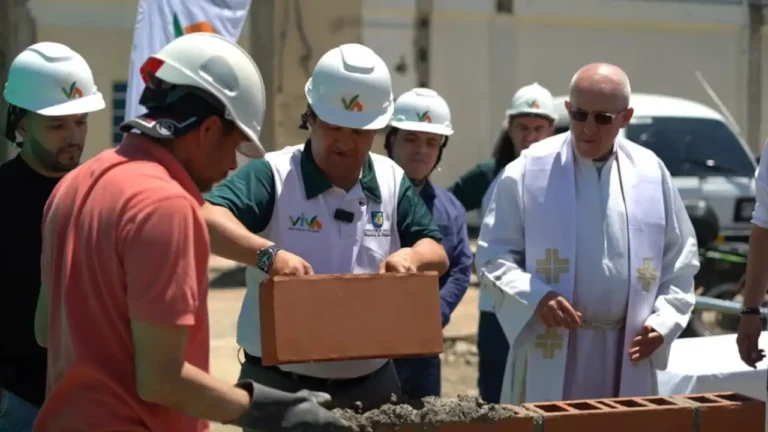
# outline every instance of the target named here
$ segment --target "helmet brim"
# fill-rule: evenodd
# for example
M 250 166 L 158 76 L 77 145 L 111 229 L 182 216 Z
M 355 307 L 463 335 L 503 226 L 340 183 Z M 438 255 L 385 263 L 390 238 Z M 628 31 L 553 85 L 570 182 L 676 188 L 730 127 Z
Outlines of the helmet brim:
M 510 109 L 506 109 L 506 117 L 526 116 L 526 115 L 542 117 L 549 119 L 553 121 L 557 121 L 557 116 L 549 112 L 539 109 L 516 109 L 518 110 Z
M 265 156 L 266 152 L 261 143 L 257 141 L 258 142 L 242 142 L 237 148 L 237 152 L 246 157 L 252 159 L 261 159 Z M 254 137 L 248 137 L 252 139 Z
M 352 112 L 342 109 L 319 104 L 314 105 L 310 102 L 313 112 L 323 121 L 333 125 L 352 129 L 369 130 L 378 130 L 383 129 L 388 125 L 394 110 L 394 104 L 390 104 L 389 108 L 383 113 L 374 111 L 370 112 Z
M 454 131 L 449 127 L 442 125 L 424 122 L 400 121 L 392 121 L 390 125 L 399 129 L 411 131 L 433 133 L 445 136 L 451 136 Z
M 44 116 L 61 116 L 83 114 L 99 111 L 105 108 L 105 102 L 101 93 L 96 91 L 96 93 L 76 99 L 73 99 L 58 105 L 42 107 L 21 107 Z

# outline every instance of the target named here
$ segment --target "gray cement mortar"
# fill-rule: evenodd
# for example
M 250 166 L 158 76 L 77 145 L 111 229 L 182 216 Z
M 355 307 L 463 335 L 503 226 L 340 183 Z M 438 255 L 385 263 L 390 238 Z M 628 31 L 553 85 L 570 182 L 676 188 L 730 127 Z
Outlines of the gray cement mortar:
M 417 430 L 430 431 L 442 424 L 450 423 L 493 422 L 518 415 L 514 409 L 500 405 L 486 403 L 477 397 L 469 396 L 460 396 L 454 399 L 445 399 L 434 397 L 427 397 L 420 401 L 408 401 L 400 402 L 395 400 L 378 408 L 366 411 L 359 409 L 334 409 L 333 413 L 349 424 L 347 432 L 390 432 L 397 431 L 407 425 Z

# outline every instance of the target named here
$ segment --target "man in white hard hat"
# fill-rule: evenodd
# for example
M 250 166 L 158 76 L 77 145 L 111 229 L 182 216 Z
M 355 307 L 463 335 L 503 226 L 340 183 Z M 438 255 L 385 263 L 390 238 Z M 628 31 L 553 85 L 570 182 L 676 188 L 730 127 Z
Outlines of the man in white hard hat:
M 310 129 L 310 136 L 306 143 L 267 154 L 264 160 L 251 161 L 207 195 L 204 210 L 214 254 L 249 265 L 246 271 L 247 290 L 238 321 L 237 341 L 244 348 L 246 360 L 241 369 L 241 377 L 288 391 L 304 388 L 330 393 L 339 406 L 358 401 L 375 404 L 387 402 L 392 394 L 401 393 L 397 375 L 391 359 L 378 359 L 296 364 L 269 367 L 262 365 L 259 308 L 259 283 L 270 275 L 289 275 L 434 271 L 444 274 L 449 264 L 440 242 L 442 238 L 426 206 L 401 168 L 390 159 L 369 153 L 376 133 L 387 126 L 394 108 L 390 73 L 384 61 L 369 48 L 358 44 L 345 44 L 331 50 L 320 58 L 304 89 L 309 105 L 302 119 L 302 127 Z
M 453 131 L 449 107 L 445 100 L 435 91 L 427 88 L 415 88 L 401 95 L 395 102 L 395 108 L 385 140 L 385 148 L 389 157 L 399 164 L 415 186 L 431 213 L 443 238 L 442 244 L 448 256 L 450 264 L 448 271 L 440 279 L 440 300 L 443 328 L 449 323 L 451 314 L 463 297 L 469 285 L 473 258 L 467 233 L 466 213 L 459 201 L 448 191 L 431 183 L 429 177 L 439 163 Z M 395 364 L 404 394 L 410 399 L 419 400 L 425 396 L 441 396 L 441 365 L 439 356 L 396 359 Z
M 85 143 L 88 125 L 88 114 L 103 109 L 106 104 L 96 87 L 90 67 L 78 53 L 61 44 L 41 41 L 25 49 L 11 63 L 4 92 L 8 106 L 5 137 L 21 149 L 14 159 L 0 165 L 0 199 L 5 205 L 0 214 L 0 226 L 5 227 L 0 245 L 0 273 L 3 279 L 0 297 L 0 362 L 0 431 L 29 431 L 45 395 L 46 371 L 46 351 L 37 344 L 34 335 L 34 314 L 40 287 L 41 220 L 45 203 L 54 188 L 63 176 L 78 165 Z
M 522 151 L 541 140 L 552 136 L 557 118 L 554 110 L 552 93 L 537 83 L 533 83 L 518 90 L 513 97 L 505 118 L 504 127 L 500 133 L 493 152 L 493 159 L 480 163 L 459 178 L 449 189 L 459 200 L 467 211 L 480 210 L 481 216 L 485 214 L 496 183 L 504 167 L 518 157 Z M 487 402 L 498 404 L 500 393 L 502 378 L 509 348 L 506 338 L 493 310 L 492 302 L 487 292 L 481 290 L 479 303 L 480 313 L 478 332 L 478 384 L 480 396 Z
M 259 430 L 317 430 L 342 423 L 317 403 L 330 400 L 327 394 L 307 392 L 285 393 L 244 380 L 233 386 L 209 375 L 208 280 L 209 241 L 200 207 L 203 202 L 201 194 L 236 166 L 236 148 L 253 155 L 264 154 L 258 138 L 265 111 L 265 89 L 258 67 L 243 49 L 219 35 L 197 32 L 176 39 L 146 61 L 141 70 L 146 87 L 139 101 L 149 112 L 120 127 L 127 134 L 118 148 L 106 151 L 74 170 L 56 187 L 45 209 L 42 266 L 43 285 L 36 317 L 38 342 L 49 347 L 48 396 L 35 425 L 35 431 L 93 431 L 97 430 L 146 431 L 208 431 L 208 420 Z

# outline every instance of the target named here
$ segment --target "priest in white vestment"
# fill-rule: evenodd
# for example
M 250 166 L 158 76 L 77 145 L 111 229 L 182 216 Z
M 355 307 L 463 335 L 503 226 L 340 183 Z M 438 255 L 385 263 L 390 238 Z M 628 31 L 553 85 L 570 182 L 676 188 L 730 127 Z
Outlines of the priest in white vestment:
M 502 388 L 501 403 L 513 403 L 657 395 L 656 370 L 666 370 L 671 344 L 686 326 L 695 302 L 694 277 L 699 267 L 695 233 L 680 196 L 665 165 L 651 151 L 618 136 L 620 130 L 628 125 L 633 113 L 629 105 L 630 88 L 628 78 L 617 66 L 591 63 L 575 74 L 566 106 L 570 117 L 570 131 L 535 144 L 504 169 L 482 224 L 476 259 L 481 288 L 488 291 L 511 348 Z

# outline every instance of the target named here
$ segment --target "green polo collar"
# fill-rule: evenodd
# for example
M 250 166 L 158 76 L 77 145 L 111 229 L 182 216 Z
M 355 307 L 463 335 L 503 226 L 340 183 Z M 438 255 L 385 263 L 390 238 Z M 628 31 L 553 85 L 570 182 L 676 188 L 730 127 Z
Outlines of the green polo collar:
M 306 140 L 301 158 L 301 170 L 306 197 L 309 200 L 314 198 L 320 195 L 332 187 L 331 183 L 327 180 L 316 163 L 312 155 L 311 140 Z M 361 187 L 365 195 L 370 199 L 378 203 L 382 203 L 380 188 L 376 176 L 373 161 L 369 153 L 362 168 L 362 174 L 360 180 Z

